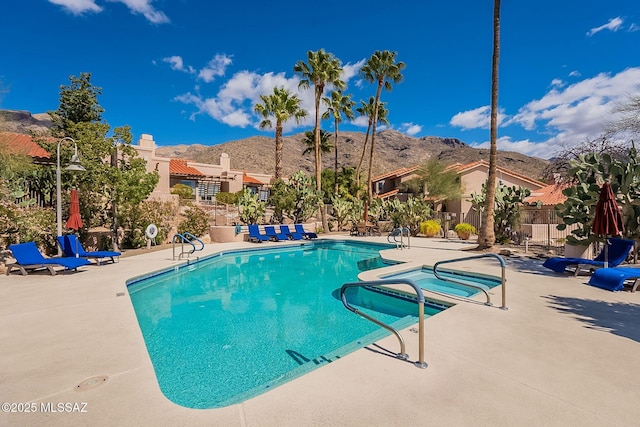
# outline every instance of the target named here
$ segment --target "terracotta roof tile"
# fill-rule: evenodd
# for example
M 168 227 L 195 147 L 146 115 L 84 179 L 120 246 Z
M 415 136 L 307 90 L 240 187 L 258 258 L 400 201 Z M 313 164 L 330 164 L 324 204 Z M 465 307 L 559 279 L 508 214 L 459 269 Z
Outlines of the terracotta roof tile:
M 379 175 L 373 178 L 372 179 L 373 182 L 383 179 L 391 177 L 402 176 L 407 175 L 416 171 L 418 169 L 417 165 L 412 167 L 408 168 L 403 167 L 387 173 Z
M 0 145 L 6 147 L 9 153 L 25 155 L 35 158 L 42 158 L 47 159 L 51 158 L 51 154 L 37 144 L 30 135 L 8 132 L 0 132 Z
M 170 169 L 170 174 L 175 175 L 198 176 L 206 176 L 197 169 L 188 165 L 186 160 L 176 159 L 170 159 L 170 163 L 169 167 Z
M 532 191 L 530 196 L 525 199 L 525 202 L 530 203 L 535 203 L 539 202 L 543 205 L 555 205 L 563 202 L 568 198 L 562 194 L 562 190 L 568 187 L 567 185 L 552 184 L 541 188 L 538 190 Z
M 400 191 L 397 189 L 395 189 L 388 192 L 380 194 L 377 194 L 375 197 L 382 199 L 384 199 L 394 195 L 398 193 Z
M 252 177 L 245 174 L 243 176 L 243 184 L 254 184 L 263 185 L 263 182 L 260 181 Z

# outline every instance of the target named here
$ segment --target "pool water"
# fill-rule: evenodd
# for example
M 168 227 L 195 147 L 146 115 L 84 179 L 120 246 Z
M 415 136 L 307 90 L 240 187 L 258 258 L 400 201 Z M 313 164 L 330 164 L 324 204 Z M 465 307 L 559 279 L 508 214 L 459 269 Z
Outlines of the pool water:
M 424 290 L 430 290 L 454 296 L 469 298 L 481 292 L 481 291 L 475 288 L 457 283 L 441 280 L 435 277 L 431 269 L 424 268 L 420 268 L 383 276 L 384 279 L 409 279 L 413 281 Z M 487 290 L 492 288 L 501 284 L 500 280 L 480 277 L 476 275 L 467 275 L 460 273 L 456 273 L 446 272 L 438 270 L 438 274 L 445 278 L 449 278 L 458 282 L 470 284 L 483 287 Z
M 129 284 L 129 293 L 162 391 L 173 402 L 190 408 L 214 408 L 241 402 L 312 370 L 332 362 L 387 335 L 387 331 L 347 310 L 339 299 L 339 289 L 345 282 L 356 281 L 359 272 L 385 265 L 377 252 L 393 246 L 350 242 L 315 242 L 302 245 L 239 251 L 212 257 L 183 268 Z M 413 301 L 386 296 L 358 287 L 347 294 L 349 302 L 386 323 L 401 329 L 417 322 L 417 306 Z M 426 316 L 439 312 L 441 308 L 425 307 Z

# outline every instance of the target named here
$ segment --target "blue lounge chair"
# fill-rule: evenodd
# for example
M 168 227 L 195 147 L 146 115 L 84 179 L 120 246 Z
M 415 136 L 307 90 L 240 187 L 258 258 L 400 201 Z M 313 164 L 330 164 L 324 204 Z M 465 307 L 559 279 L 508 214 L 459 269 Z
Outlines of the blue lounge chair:
M 617 267 L 619 268 L 602 268 L 595 271 L 588 283 L 593 286 L 612 291 L 621 291 L 627 286 L 631 286 L 631 292 L 635 292 L 640 285 L 640 268 Z
M 249 239 L 251 242 L 258 243 L 270 240 L 269 237 L 264 234 L 260 233 L 259 228 L 257 224 L 250 224 L 249 226 L 248 224 L 249 235 Z
M 114 264 L 116 258 L 120 257 L 121 253 L 114 251 L 92 251 L 86 252 L 75 234 L 69 234 L 71 235 L 59 236 L 57 238 L 58 242 L 63 252 L 63 257 L 88 258 L 86 259 L 92 258 L 96 259 L 98 265 L 102 264 L 104 259 L 109 259 Z
M 305 239 L 303 235 L 296 231 L 291 231 L 288 225 L 280 225 L 280 232 L 290 237 L 291 239 L 296 240 L 300 240 Z
M 294 224 L 295 231 L 299 233 L 308 239 L 314 239 L 318 237 L 316 233 L 312 232 L 306 232 L 303 227 L 302 224 Z
M 565 272 L 571 267 L 575 267 L 574 274 L 576 277 L 582 269 L 586 269 L 590 271 L 604 267 L 605 255 L 604 248 L 594 260 L 582 258 L 573 258 L 555 257 L 547 259 L 543 264 L 543 266 L 559 273 Z M 624 262 L 632 249 L 634 245 L 634 241 L 630 240 L 614 238 L 608 239 L 608 256 L 607 254 L 608 267 L 614 267 L 619 265 Z
M 28 275 L 27 270 L 35 270 L 47 269 L 51 275 L 57 274 L 53 266 L 62 266 L 66 270 L 77 270 L 78 267 L 90 264 L 88 260 L 81 258 L 45 258 L 39 250 L 34 242 L 25 242 L 27 243 L 13 244 L 8 246 L 17 262 L 12 264 L 8 264 L 6 274 L 9 275 L 11 271 L 15 268 L 19 269 L 22 275 Z
M 265 233 L 271 240 L 278 241 L 285 240 L 289 240 L 289 238 L 286 234 L 276 232 L 274 226 L 265 226 Z

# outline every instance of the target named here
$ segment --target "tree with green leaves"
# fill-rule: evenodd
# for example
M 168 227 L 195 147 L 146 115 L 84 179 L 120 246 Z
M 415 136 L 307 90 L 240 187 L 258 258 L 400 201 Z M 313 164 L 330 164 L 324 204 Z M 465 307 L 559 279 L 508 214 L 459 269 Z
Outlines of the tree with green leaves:
M 371 96 L 367 102 L 360 100 L 360 107 L 356 108 L 356 112 L 361 116 L 366 116 L 368 119 L 368 123 L 362 151 L 356 170 L 356 186 L 360 188 L 360 180 L 361 170 L 365 155 L 371 130 L 373 126 L 373 122 L 375 105 L 375 97 Z M 385 102 L 379 102 L 377 115 L 378 117 L 378 124 L 389 126 L 389 122 L 387 119 L 388 111 L 385 106 Z
M 320 103 L 327 85 L 331 85 L 334 89 L 339 90 L 344 89 L 346 85 L 341 79 L 343 69 L 340 61 L 332 54 L 320 49 L 319 51 L 307 51 L 307 62 L 299 61 L 294 65 L 294 72 L 300 75 L 301 79 L 299 83 L 300 88 L 307 89 L 313 86 L 314 90 L 315 123 L 314 134 L 315 172 L 317 191 L 321 192 L 321 177 L 322 165 L 320 145 L 321 144 L 320 133 Z M 328 224 L 325 204 L 320 211 L 324 230 L 328 230 Z
M 495 244 L 496 238 L 493 226 L 495 213 L 494 208 L 496 196 L 497 154 L 497 132 L 498 124 L 497 120 L 498 110 L 498 86 L 499 80 L 498 76 L 499 66 L 500 40 L 500 0 L 494 0 L 493 27 L 492 79 L 490 125 L 490 144 L 489 167 L 487 181 L 486 206 L 483 212 L 483 218 L 478 237 L 478 249 L 483 250 L 491 247 Z
M 261 104 L 255 104 L 254 111 L 261 115 L 263 119 L 259 125 L 261 129 L 273 127 L 275 122 L 275 169 L 274 178 L 278 179 L 282 177 L 283 130 L 284 123 L 293 118 L 299 124 L 301 119 L 307 116 L 307 111 L 301 108 L 301 101 L 297 95 L 293 94 L 288 90 L 283 87 L 274 87 L 271 95 L 260 95 Z
M 364 79 L 370 83 L 376 83 L 376 91 L 374 103 L 369 164 L 367 183 L 368 187 L 368 199 L 372 200 L 372 173 L 375 148 L 375 143 L 376 127 L 379 121 L 379 109 L 381 94 L 383 88 L 387 91 L 392 91 L 392 83 L 400 83 L 403 79 L 402 72 L 406 65 L 400 61 L 396 61 L 397 52 L 386 51 L 375 51 L 362 68 L 360 72 Z
M 431 158 L 416 170 L 417 177 L 408 181 L 403 185 L 404 189 L 418 196 L 426 196 L 431 206 L 434 210 L 446 200 L 456 200 L 461 198 L 462 194 L 462 190 L 458 173 L 452 168 L 448 168 L 446 164 L 440 161 L 436 158 Z
M 102 93 L 102 89 L 91 84 L 91 73 L 82 73 L 80 77 L 70 76 L 70 85 L 60 87 L 60 105 L 56 111 L 49 112 L 54 124 L 51 135 L 56 138 L 69 137 L 73 139 L 78 148 L 82 164 L 86 171 L 73 176 L 65 174 L 62 181 L 67 187 L 70 182 L 78 188 L 82 196 L 80 200 L 82 217 L 86 227 L 107 225 L 105 220 L 111 220 L 114 249 L 118 247 L 118 217 L 117 206 L 136 205 L 145 200 L 154 189 L 159 179 L 157 172 L 147 173 L 145 161 L 138 156 L 136 150 L 131 146 L 132 136 L 129 126 L 122 126 L 111 129 L 110 125 L 102 120 L 103 109 L 98 103 L 97 97 Z M 37 142 L 50 152 L 56 152 L 58 141 L 42 138 Z M 60 147 L 62 157 L 69 158 L 74 149 L 74 144 L 62 143 Z
M 303 156 L 310 153 L 315 151 L 315 131 L 305 131 L 304 137 L 301 141 L 306 147 L 302 153 Z M 320 150 L 322 154 L 330 153 L 333 147 L 330 141 L 330 133 L 324 130 L 320 130 Z
M 324 97 L 323 101 L 328 108 L 322 116 L 322 119 L 326 119 L 333 118 L 334 122 L 334 172 L 335 176 L 334 187 L 334 194 L 338 193 L 338 130 L 339 124 L 342 120 L 343 116 L 350 120 L 354 119 L 353 107 L 355 106 L 355 102 L 351 98 L 351 94 L 345 94 L 339 90 L 335 90 L 331 92 L 330 97 Z
M 269 203 L 273 206 L 274 212 L 274 218 L 276 222 L 283 222 L 284 216 L 288 217 L 297 223 L 304 222 L 317 212 L 318 206 L 322 201 L 321 193 L 314 189 L 312 178 L 301 171 L 296 171 L 290 178 L 288 182 L 277 180 L 271 190 L 270 194 Z

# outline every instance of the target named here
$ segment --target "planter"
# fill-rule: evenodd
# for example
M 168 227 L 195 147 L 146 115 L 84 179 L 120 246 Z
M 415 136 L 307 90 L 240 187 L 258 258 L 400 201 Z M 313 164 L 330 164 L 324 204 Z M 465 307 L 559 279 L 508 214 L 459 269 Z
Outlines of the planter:
M 470 238 L 471 234 L 471 231 L 465 232 L 460 231 L 462 232 L 457 232 L 458 237 L 463 240 L 467 240 Z
M 565 249 L 564 256 L 568 258 L 580 258 L 593 259 L 593 244 L 587 245 L 572 245 L 568 243 L 565 243 Z

